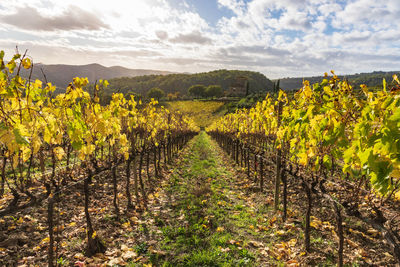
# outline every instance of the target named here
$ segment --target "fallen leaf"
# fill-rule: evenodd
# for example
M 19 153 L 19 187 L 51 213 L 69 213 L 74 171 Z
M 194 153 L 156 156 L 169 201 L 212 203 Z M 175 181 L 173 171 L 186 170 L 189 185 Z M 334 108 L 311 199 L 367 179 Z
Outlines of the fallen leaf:
M 220 247 L 220 250 L 223 252 L 229 252 L 231 249 L 228 247 L 224 248 Z
M 80 261 L 76 261 L 74 264 L 74 266 L 83 267 L 85 267 L 85 262 Z
M 296 239 L 290 239 L 292 240 L 288 241 L 288 245 L 291 247 L 294 247 L 296 245 L 297 241 Z
M 291 260 L 290 260 L 286 262 L 286 266 L 291 267 L 295 267 L 300 266 L 300 265 L 297 260 L 293 259 Z
M 84 255 L 82 253 L 78 253 L 74 255 L 75 260 L 76 259 L 80 259 L 80 260 L 84 259 Z
M 367 233 L 373 236 L 374 237 L 376 237 L 379 233 L 380 232 L 374 229 L 371 228 L 367 230 Z
M 130 222 L 129 221 L 127 222 L 122 224 L 122 228 L 126 229 L 130 227 Z
M 127 251 L 122 254 L 122 258 L 126 261 L 130 259 L 133 259 L 137 257 L 137 253 L 133 251 Z
M 249 241 L 248 244 L 253 246 L 254 247 L 258 248 L 259 247 L 263 247 L 264 246 L 261 242 L 255 241 Z
M 345 243 L 347 243 L 353 248 L 357 248 L 358 246 L 358 244 L 349 239 L 344 240 L 347 242 Z
M 119 258 L 114 258 L 110 260 L 107 264 L 107 266 L 121 265 L 126 263 L 125 262 L 121 257 L 117 257 Z
M 281 230 L 276 231 L 276 234 L 279 235 L 284 235 L 285 233 L 285 231 Z

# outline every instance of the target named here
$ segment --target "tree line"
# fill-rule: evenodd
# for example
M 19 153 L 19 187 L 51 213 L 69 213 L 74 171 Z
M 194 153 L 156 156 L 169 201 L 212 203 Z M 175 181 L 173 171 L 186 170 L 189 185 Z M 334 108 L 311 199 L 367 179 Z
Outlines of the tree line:
M 382 71 L 375 71 L 371 73 L 363 73 L 348 75 L 338 75 L 339 78 L 343 79 L 348 80 L 351 85 L 357 88 L 362 84 L 366 85 L 370 88 L 375 88 L 382 89 L 382 80 L 385 79 L 389 84 L 392 80 L 392 76 L 395 74 L 399 75 L 399 71 L 384 72 Z M 320 82 L 323 78 L 323 76 L 315 76 L 313 77 L 284 78 L 280 79 L 280 84 L 282 89 L 287 90 L 297 90 L 303 86 L 303 80 L 307 80 L 311 83 L 316 83 Z
M 103 93 L 104 97 L 110 96 L 113 92 L 120 92 L 129 95 L 131 94 L 144 97 L 148 96 L 150 90 L 154 92 L 160 90 L 152 90 L 154 88 L 158 88 L 162 90 L 165 96 L 171 94 L 178 94 L 181 96 L 195 96 L 206 97 L 210 94 L 217 96 L 228 90 L 231 86 L 237 82 L 238 77 L 245 77 L 249 84 L 249 93 L 264 92 L 273 89 L 273 83 L 261 73 L 249 71 L 229 70 L 217 70 L 215 71 L 192 74 L 149 75 L 133 77 L 122 77 L 109 80 L 110 84 L 108 88 Z M 190 93 L 188 89 L 194 85 L 203 85 L 206 89 L 210 86 L 220 86 L 222 93 L 215 87 L 210 87 L 207 94 L 206 92 L 198 94 Z

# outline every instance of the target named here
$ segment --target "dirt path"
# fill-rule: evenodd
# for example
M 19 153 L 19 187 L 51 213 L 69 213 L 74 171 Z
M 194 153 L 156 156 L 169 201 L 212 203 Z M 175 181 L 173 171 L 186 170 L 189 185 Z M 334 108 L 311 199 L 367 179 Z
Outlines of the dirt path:
M 265 265 L 268 258 L 262 241 L 266 236 L 266 231 L 261 231 L 257 227 L 263 219 L 260 211 L 255 208 L 251 198 L 247 198 L 243 189 L 248 182 L 238 180 L 236 173 L 230 166 L 217 144 L 205 133 L 202 133 L 191 141 L 162 188 L 149 203 L 150 210 L 142 219 L 149 234 L 147 240 L 142 240 L 144 251 L 148 256 L 150 250 L 150 261 L 157 266 L 246 266 Z

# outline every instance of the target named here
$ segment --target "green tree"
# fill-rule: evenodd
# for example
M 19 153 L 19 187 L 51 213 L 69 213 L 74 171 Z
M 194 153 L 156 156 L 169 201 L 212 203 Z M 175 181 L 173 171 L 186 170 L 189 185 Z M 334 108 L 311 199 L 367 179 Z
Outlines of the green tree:
M 149 89 L 156 87 L 160 88 L 165 92 L 165 96 L 169 93 L 180 92 L 181 95 L 189 95 L 188 88 L 194 85 L 202 85 L 206 86 L 213 85 L 220 85 L 224 92 L 235 86 L 238 81 L 238 78 L 245 77 L 248 81 L 248 94 L 261 93 L 265 94 L 266 91 L 271 91 L 273 87 L 273 83 L 262 74 L 257 72 L 230 70 L 218 70 L 206 73 L 186 74 L 153 75 L 130 77 L 124 77 L 109 79 L 110 85 L 104 90 L 111 95 L 115 92 L 127 93 L 132 87 L 136 92 L 146 96 Z M 281 87 L 286 89 L 283 85 L 281 80 Z M 300 88 L 302 84 L 302 79 L 300 82 Z
M 153 98 L 159 100 L 165 95 L 164 91 L 162 89 L 155 87 L 153 88 L 147 93 L 147 97 L 149 98 Z
M 218 85 L 211 85 L 206 88 L 205 95 L 208 97 L 218 97 L 222 96 L 223 92 L 222 87 Z
M 189 88 L 188 91 L 190 95 L 201 97 L 205 97 L 206 95 L 206 87 L 203 85 L 201 85 L 197 84 L 199 85 L 194 85 Z

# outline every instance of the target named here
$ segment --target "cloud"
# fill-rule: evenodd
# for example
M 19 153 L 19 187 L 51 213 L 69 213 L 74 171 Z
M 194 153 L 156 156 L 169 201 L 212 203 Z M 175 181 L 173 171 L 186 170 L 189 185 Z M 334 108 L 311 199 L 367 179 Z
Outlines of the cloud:
M 31 55 L 34 59 L 48 63 L 82 64 L 96 62 L 105 65 L 121 65 L 134 68 L 146 68 L 185 72 L 207 71 L 218 68 L 243 69 L 260 71 L 272 78 L 295 76 L 318 75 L 333 68 L 338 73 L 351 73 L 364 71 L 400 69 L 400 6 L 397 0 L 387 0 L 383 3 L 375 0 L 354 0 L 350 1 L 332 0 L 216 0 L 219 9 L 215 14 L 221 15 L 216 23 L 210 23 L 196 11 L 205 1 L 190 1 L 190 5 L 174 0 L 96 0 L 96 5 L 82 0 L 14 0 L 0 6 L 0 45 L 10 54 L 16 45 L 30 49 Z
M 141 57 L 145 58 L 145 57 L 149 58 L 153 58 L 156 56 L 162 56 L 163 54 L 156 51 L 148 50 L 144 49 L 136 50 L 129 49 L 127 50 L 120 50 L 112 51 L 111 53 L 115 54 L 120 56 L 120 55 L 132 58 L 136 58 Z
M 161 40 L 164 40 L 168 38 L 168 33 L 164 31 L 156 31 L 155 33 L 157 37 Z
M 383 3 L 381 1 L 367 0 L 357 0 L 348 4 L 340 11 L 336 14 L 333 21 L 333 25 L 338 28 L 351 29 L 356 27 L 360 30 L 369 29 L 380 30 L 395 27 L 400 23 L 400 18 L 398 14 L 400 13 L 400 6 L 398 0 L 388 0 Z
M 212 39 L 208 37 L 203 36 L 201 32 L 196 31 L 191 33 L 185 34 L 180 34 L 177 36 L 168 40 L 171 42 L 174 43 L 195 44 L 210 44 L 212 43 Z
M 281 29 L 300 30 L 306 30 L 311 28 L 311 24 L 309 15 L 308 14 L 304 12 L 300 12 L 296 10 L 291 10 L 286 12 L 285 12 L 279 20 L 278 25 L 279 23 Z
M 100 20 L 98 16 L 82 9 L 76 6 L 70 6 L 59 15 L 47 17 L 43 15 L 36 9 L 32 7 L 21 7 L 17 9 L 16 13 L 8 15 L 4 15 L 0 17 L 1 22 L 26 30 L 48 31 L 67 30 L 99 30 L 103 28 L 108 28 L 108 26 Z
M 291 53 L 287 50 L 278 48 L 268 47 L 257 45 L 253 45 L 255 46 L 240 46 L 230 47 L 226 49 L 229 53 L 230 54 L 240 54 L 238 55 L 247 54 L 252 54 L 268 56 L 277 56 L 277 57 L 290 55 Z
M 335 42 L 336 45 L 340 45 L 344 43 L 356 43 L 360 44 L 365 43 L 371 38 L 372 34 L 370 31 L 360 31 L 354 30 L 354 31 L 346 33 L 334 33 L 333 35 Z
M 78 47 L 69 45 L 64 42 L 60 42 L 52 40 L 40 41 L 32 41 L 13 43 L 12 40 L 0 40 L 0 45 L 6 52 L 6 58 L 10 58 L 15 49 L 15 45 L 18 44 L 18 48 L 20 52 L 28 48 L 28 54 L 32 57 L 35 62 L 39 61 L 48 64 L 63 64 L 82 65 L 92 63 L 98 63 L 107 66 L 111 66 L 116 65 L 134 68 L 147 68 L 151 69 L 151 60 L 157 57 L 163 57 L 164 55 L 160 52 L 149 49 L 138 49 L 130 47 L 102 48 L 93 49 L 89 47 L 82 46 Z M 43 58 L 48 58 L 45 62 L 42 61 Z M 128 63 L 132 62 L 136 63 L 133 65 Z M 63 57 L 63 61 L 58 60 Z
M 229 9 L 238 15 L 243 14 L 244 10 L 245 4 L 242 0 L 217 0 L 219 7 L 225 7 Z

